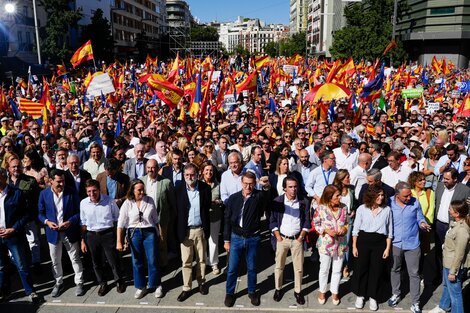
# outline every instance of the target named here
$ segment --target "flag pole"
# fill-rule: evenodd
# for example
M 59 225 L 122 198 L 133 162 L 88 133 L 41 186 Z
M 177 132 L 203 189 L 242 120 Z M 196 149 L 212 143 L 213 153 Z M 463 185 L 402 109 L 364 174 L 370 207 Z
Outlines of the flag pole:
M 93 61 L 95 72 L 97 72 L 97 69 L 94 57 L 93 56 Z

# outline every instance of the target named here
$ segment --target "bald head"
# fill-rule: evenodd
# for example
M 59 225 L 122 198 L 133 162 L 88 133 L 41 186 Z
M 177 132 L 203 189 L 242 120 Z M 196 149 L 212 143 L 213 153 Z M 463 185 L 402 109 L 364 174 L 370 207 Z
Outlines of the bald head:
M 368 153 L 361 153 L 358 158 L 358 165 L 362 167 L 363 169 L 367 170 L 370 168 L 372 160 L 372 156 Z
M 159 169 L 157 161 L 154 159 L 149 159 L 146 163 L 146 171 L 149 178 L 154 179 L 158 176 L 157 175 Z

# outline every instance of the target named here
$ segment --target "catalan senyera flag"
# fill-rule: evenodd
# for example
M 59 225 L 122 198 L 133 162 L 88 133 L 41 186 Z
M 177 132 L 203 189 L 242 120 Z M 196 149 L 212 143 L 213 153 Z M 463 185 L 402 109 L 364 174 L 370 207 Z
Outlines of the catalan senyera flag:
M 93 52 L 91 42 L 91 40 L 89 40 L 83 45 L 75 52 L 70 60 L 71 63 L 74 68 L 83 62 L 94 59 Z
M 156 80 L 152 77 L 150 77 L 147 82 L 147 83 L 155 92 L 160 99 L 173 109 L 175 108 L 184 94 L 184 90 L 167 81 Z
M 22 113 L 26 113 L 36 119 L 42 116 L 42 109 L 45 105 L 42 103 L 37 102 L 24 98 L 20 97 L 19 105 L 19 109 Z
M 368 123 L 366 127 L 366 133 L 373 136 L 376 136 L 375 128 L 372 124 Z

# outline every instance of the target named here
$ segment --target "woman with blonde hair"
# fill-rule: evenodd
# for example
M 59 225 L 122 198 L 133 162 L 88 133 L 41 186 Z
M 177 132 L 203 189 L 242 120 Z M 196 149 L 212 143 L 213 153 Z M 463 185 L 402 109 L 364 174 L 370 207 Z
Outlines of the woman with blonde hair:
M 348 230 L 347 208 L 341 201 L 341 192 L 335 185 L 327 185 L 321 196 L 317 214 L 315 214 L 314 221 L 315 228 L 319 235 L 316 245 L 320 256 L 319 285 L 318 303 L 325 304 L 328 279 L 330 268 L 332 268 L 330 287 L 332 295 L 332 301 L 334 305 L 339 305 L 340 301 L 339 292 L 339 286 L 341 278 L 341 272 L 344 255 L 348 248 L 346 235 Z
M 434 169 L 437 164 L 441 154 L 441 149 L 442 148 L 435 146 L 430 147 L 427 152 L 429 157 L 424 160 L 422 172 L 425 174 L 426 185 L 424 186 L 427 188 L 431 188 L 436 191 L 438 181 L 438 177 L 434 174 Z

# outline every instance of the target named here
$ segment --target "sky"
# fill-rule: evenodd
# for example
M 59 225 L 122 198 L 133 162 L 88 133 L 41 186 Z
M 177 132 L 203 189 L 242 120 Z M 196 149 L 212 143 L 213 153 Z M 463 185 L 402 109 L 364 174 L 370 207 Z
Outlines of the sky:
M 238 15 L 239 16 L 254 18 L 259 18 L 269 24 L 272 23 L 289 24 L 289 0 L 206 0 L 186 0 L 190 7 L 193 16 L 197 18 L 202 22 L 209 22 L 213 21 L 226 22 L 235 21 Z

